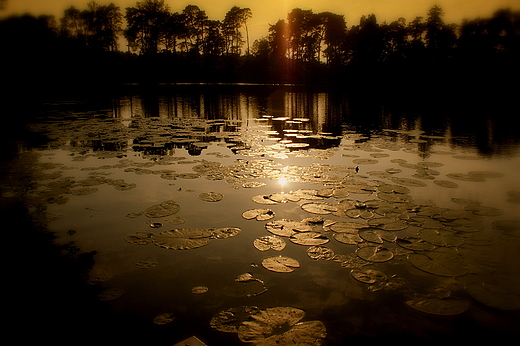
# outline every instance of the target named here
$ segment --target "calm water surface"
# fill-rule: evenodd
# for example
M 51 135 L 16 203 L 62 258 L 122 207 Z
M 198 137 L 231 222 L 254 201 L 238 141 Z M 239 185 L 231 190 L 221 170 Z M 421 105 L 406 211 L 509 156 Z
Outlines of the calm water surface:
M 28 160 L 34 184 L 27 187 L 25 199 L 32 209 L 44 209 L 48 228 L 57 235 L 57 244 L 73 244 L 83 252 L 96 251 L 87 281 L 101 293 L 104 319 L 114 322 L 114 335 L 130 334 L 149 341 L 150 345 L 171 345 L 194 335 L 209 345 L 241 345 L 246 331 L 226 332 L 219 326 L 240 325 L 218 314 L 235 307 L 254 306 L 261 310 L 286 306 L 306 312 L 300 322 L 319 321 L 295 326 L 296 320 L 274 319 L 274 332 L 264 328 L 254 341 L 284 332 L 296 345 L 307 339 L 333 346 L 375 338 L 383 340 L 474 340 L 490 332 L 498 339 L 519 335 L 520 315 L 520 185 L 520 147 L 518 139 L 497 114 L 477 115 L 469 120 L 465 115 L 424 105 L 412 111 L 395 104 L 370 103 L 338 92 L 311 91 L 296 87 L 256 86 L 184 86 L 151 90 L 129 88 L 112 97 L 89 102 L 76 99 L 45 102 L 30 129 L 49 138 L 44 145 L 20 148 L 20 160 Z M 286 256 L 297 265 L 267 268 L 266 259 L 276 256 Z M 170 200 L 176 208 L 161 208 L 167 215 L 157 215 L 148 208 Z M 262 248 L 258 239 L 268 236 L 282 248 Z M 165 312 L 175 319 L 163 324 L 155 318 Z M 115 296 L 105 297 L 106 289 L 115 289 Z M 175 228 L 187 233 L 167 233 Z M 252 274 L 240 282 L 240 274 Z

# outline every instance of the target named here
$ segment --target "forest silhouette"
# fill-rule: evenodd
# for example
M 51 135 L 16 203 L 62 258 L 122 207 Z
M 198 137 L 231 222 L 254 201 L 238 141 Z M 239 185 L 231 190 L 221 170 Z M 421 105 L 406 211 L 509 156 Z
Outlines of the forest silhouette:
M 237 83 L 298 83 L 342 85 L 351 89 L 388 90 L 397 88 L 453 88 L 462 86 L 495 89 L 511 82 L 519 76 L 518 63 L 520 56 L 520 13 L 505 9 L 498 10 L 489 18 L 464 19 L 461 24 L 448 24 L 443 21 L 443 9 L 435 4 L 425 16 L 408 21 L 402 17 L 390 22 L 379 23 L 374 14 L 363 15 L 357 23 L 348 24 L 343 15 L 329 12 L 315 13 L 311 10 L 293 9 L 286 18 L 270 25 L 265 37 L 250 43 L 247 24 L 253 14 L 249 8 L 232 7 L 222 20 L 209 19 L 204 10 L 195 5 L 188 5 L 180 12 L 172 12 L 164 0 L 141 0 L 132 7 L 122 9 L 111 3 L 105 6 L 90 1 L 83 10 L 72 6 L 65 10 L 61 18 L 48 15 L 37 16 L 26 14 L 7 17 L 0 20 L 0 40 L 2 67 L 5 71 L 16 71 L 11 78 L 4 79 L 4 84 L 67 86 L 72 85 L 107 85 L 126 83 Z

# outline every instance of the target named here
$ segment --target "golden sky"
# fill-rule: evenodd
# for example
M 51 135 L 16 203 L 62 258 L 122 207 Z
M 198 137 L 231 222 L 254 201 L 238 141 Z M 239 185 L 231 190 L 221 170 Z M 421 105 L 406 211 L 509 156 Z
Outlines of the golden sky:
M 445 23 L 460 23 L 465 18 L 490 17 L 494 11 L 501 8 L 510 8 L 514 10 L 520 10 L 520 0 L 164 0 L 174 12 L 181 11 L 185 6 L 190 4 L 198 6 L 205 11 L 210 19 L 221 20 L 232 6 L 249 7 L 253 13 L 253 17 L 248 24 L 252 40 L 267 35 L 269 24 L 274 24 L 280 19 L 285 19 L 287 14 L 294 8 L 311 9 L 315 12 L 329 11 L 335 13 L 344 15 L 348 26 L 358 24 L 361 16 L 374 13 L 380 23 L 384 21 L 391 22 L 403 16 L 409 23 L 417 16 L 426 17 L 428 9 L 437 4 L 441 6 L 445 13 Z M 90 0 L 7 0 L 6 8 L 1 15 L 29 12 L 35 14 L 52 14 L 59 18 L 62 14 L 64 9 L 73 5 L 82 10 Z M 124 14 L 124 8 L 134 6 L 138 0 L 96 0 L 100 4 L 107 4 L 111 2 L 122 8 Z

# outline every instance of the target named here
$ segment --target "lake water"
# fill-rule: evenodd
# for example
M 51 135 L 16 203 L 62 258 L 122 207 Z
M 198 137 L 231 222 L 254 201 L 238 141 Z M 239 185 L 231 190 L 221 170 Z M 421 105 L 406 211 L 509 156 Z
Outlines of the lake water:
M 520 184 L 520 147 L 518 131 L 509 127 L 506 115 L 473 105 L 469 113 L 424 100 L 383 102 L 330 90 L 311 90 L 296 86 L 222 85 L 179 85 L 149 88 L 130 86 L 112 95 L 93 98 L 50 99 L 39 104 L 34 120 L 27 128 L 45 138 L 37 144 L 19 144 L 18 161 L 23 163 L 30 182 L 23 190 L 23 202 L 45 215 L 47 229 L 56 235 L 56 245 L 73 244 L 79 253 L 94 253 L 94 261 L 86 279 L 99 303 L 99 318 L 107 324 L 105 340 L 146 340 L 148 345 L 172 345 L 194 335 L 208 345 L 274 344 L 275 335 L 285 344 L 343 345 L 355 341 L 385 341 L 476 340 L 483 335 L 493 335 L 497 341 L 520 335 Z M 4 188 L 3 197 L 20 197 L 20 191 Z

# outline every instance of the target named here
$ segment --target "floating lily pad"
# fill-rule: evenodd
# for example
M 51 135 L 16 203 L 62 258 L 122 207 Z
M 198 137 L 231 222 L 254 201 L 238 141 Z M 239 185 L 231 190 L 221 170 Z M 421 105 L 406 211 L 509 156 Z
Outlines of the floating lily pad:
M 288 307 L 276 307 L 262 310 L 254 315 L 248 320 L 243 322 L 238 331 L 238 337 L 243 342 L 259 345 L 269 346 L 280 345 L 317 345 L 321 344 L 320 339 L 326 338 L 326 329 L 322 322 L 316 321 L 299 322 L 305 315 L 304 311 L 299 309 Z M 291 328 L 280 334 L 278 331 L 281 328 Z
M 202 200 L 210 202 L 217 202 L 223 199 L 224 195 L 220 193 L 212 192 L 208 192 L 204 193 L 200 193 L 198 197 Z
M 246 182 L 241 185 L 245 188 L 256 188 L 261 187 L 267 185 L 266 183 L 253 181 L 254 182 Z
M 358 222 L 337 222 L 329 226 L 329 229 L 337 233 L 353 233 L 357 234 L 360 229 L 368 227 L 366 223 Z
M 359 230 L 359 236 L 363 239 L 369 242 L 383 244 L 385 240 L 388 242 L 392 242 L 396 241 L 397 237 L 393 232 L 380 229 L 368 228 Z
M 357 231 L 356 233 L 334 233 L 333 236 L 335 240 L 341 243 L 352 245 L 356 245 L 356 244 L 361 242 L 364 240 L 358 235 Z
M 323 246 L 312 246 L 307 250 L 307 254 L 311 259 L 318 260 L 330 260 L 334 258 L 335 254 L 333 250 L 327 247 Z
M 409 178 L 391 177 L 391 180 L 395 183 L 401 185 L 416 187 L 423 187 L 427 185 L 427 184 L 419 180 Z
M 174 321 L 176 317 L 175 316 L 173 313 L 163 313 L 158 315 L 153 319 L 153 323 L 159 325 L 165 325 L 170 323 Z
M 464 239 L 462 237 L 458 236 L 452 232 L 444 230 L 434 229 L 423 229 L 419 230 L 418 235 L 424 240 L 434 245 L 441 246 L 448 246 L 446 247 L 454 246 L 456 247 L 461 245 L 464 243 Z
M 356 159 L 352 160 L 352 162 L 359 165 L 359 164 L 363 165 L 368 164 L 368 165 L 373 164 L 375 164 L 379 162 L 379 161 L 375 159 L 365 158 L 358 158 L 360 159 Z
M 208 287 L 204 286 L 196 286 L 192 288 L 191 292 L 194 294 L 203 294 L 209 291 Z
M 237 333 L 239 328 L 241 324 L 251 316 L 259 312 L 259 308 L 252 306 L 241 306 L 239 307 L 235 307 L 222 311 L 217 314 L 213 316 L 210 322 L 210 326 L 215 329 L 222 332 L 233 333 Z
M 282 219 L 268 222 L 265 226 L 268 231 L 273 234 L 280 236 L 290 237 L 298 232 L 307 232 L 312 231 L 312 227 L 304 222 L 295 221 L 291 220 Z
M 394 257 L 394 253 L 390 250 L 381 246 L 365 246 L 356 250 L 356 254 L 362 259 L 369 262 L 385 262 L 390 260 Z
M 298 261 L 292 258 L 285 256 L 272 256 L 274 257 L 269 257 L 262 260 L 262 266 L 267 269 L 274 272 L 285 273 L 292 272 L 295 270 L 292 268 L 297 268 L 301 266 Z
M 143 213 L 146 216 L 152 218 L 158 218 L 167 216 L 172 215 L 180 211 L 180 205 L 175 202 L 176 201 L 168 200 L 156 205 L 154 205 L 146 209 Z
M 511 235 L 516 237 L 520 237 L 520 220 L 500 220 L 498 221 L 494 221 L 492 224 L 493 228 L 498 230 L 502 230 L 504 234 Z
M 386 217 L 382 217 L 384 218 L 376 218 L 368 220 L 368 224 L 373 227 L 378 228 L 389 231 L 397 231 L 405 229 L 409 226 L 408 225 L 405 221 L 397 219 Z
M 284 249 L 286 245 L 285 241 L 281 238 L 275 235 L 271 235 L 273 236 L 266 236 L 260 237 L 254 240 L 253 244 L 255 248 L 261 251 L 266 251 L 270 249 L 277 250 L 275 251 L 280 251 Z
M 296 244 L 303 245 L 312 246 L 325 244 L 325 243 L 329 242 L 329 238 L 323 235 L 319 232 L 315 232 L 311 231 L 312 232 L 301 232 L 293 234 L 289 239 L 290 239 L 290 241 Z
M 499 285 L 483 282 L 470 282 L 465 287 L 469 294 L 475 299 L 485 305 L 502 310 L 520 310 L 520 296 Z
M 406 249 L 414 251 L 433 250 L 435 249 L 435 245 L 429 242 L 428 242 L 421 238 L 413 237 L 407 237 L 403 238 L 398 238 L 396 241 L 397 244 L 402 247 Z
M 144 245 L 152 243 L 155 233 L 149 232 L 137 232 L 134 234 L 125 236 L 125 240 L 131 244 Z
M 439 180 L 437 179 L 433 181 L 436 185 L 447 188 L 457 188 L 460 186 L 454 182 L 446 180 Z
M 464 209 L 472 212 L 477 215 L 486 216 L 499 216 L 503 214 L 503 211 L 499 209 L 494 207 L 486 206 L 480 204 L 477 204 L 473 205 L 466 205 Z
M 98 295 L 98 299 L 102 301 L 112 301 L 118 299 L 124 294 L 124 290 L 117 288 L 108 288 L 101 291 Z
M 233 237 L 241 233 L 241 229 L 240 228 L 232 227 L 226 227 L 222 228 L 210 229 L 210 230 L 212 234 L 211 238 L 218 239 L 223 239 Z
M 274 193 L 269 195 L 269 199 L 272 201 L 279 203 L 293 202 L 297 202 L 301 200 L 301 194 L 300 196 L 296 194 L 290 193 L 285 193 L 282 192 L 278 193 Z
M 252 197 L 252 200 L 257 203 L 261 204 L 270 205 L 274 205 L 279 203 L 271 199 L 269 195 L 257 195 Z
M 182 229 L 176 229 L 158 233 L 153 239 L 154 244 L 167 249 L 182 250 L 198 248 L 209 244 L 212 233 L 210 230 L 184 228 Z
M 350 273 L 353 278 L 360 282 L 367 284 L 373 284 L 377 282 L 386 282 L 388 278 L 384 273 L 380 271 L 375 269 L 365 268 L 354 268 Z
M 445 316 L 457 315 L 462 313 L 469 308 L 469 304 L 467 301 L 460 299 L 451 297 L 443 298 L 432 298 L 427 297 L 423 298 L 417 298 L 406 301 L 407 305 L 419 311 L 431 314 Z
M 487 180 L 481 176 L 468 174 L 460 173 L 449 173 L 445 175 L 452 179 L 463 181 L 474 182 L 483 182 Z
M 408 259 L 411 264 L 417 268 L 426 272 L 437 275 L 451 277 L 461 276 L 467 273 L 467 266 L 461 257 L 454 251 L 447 248 L 439 248 L 431 251 L 425 251 L 422 253 L 413 253 L 408 256 Z
M 136 266 L 140 269 L 147 269 L 152 268 L 158 265 L 158 262 L 153 260 L 143 260 L 145 261 L 140 261 L 136 263 Z
M 301 208 L 306 211 L 311 213 L 324 215 L 329 214 L 338 210 L 337 207 L 336 207 L 329 203 L 325 202 L 309 202 L 301 205 Z
M 254 209 L 249 209 L 242 213 L 242 217 L 249 220 L 250 219 L 255 219 L 259 221 L 263 221 L 268 220 L 274 217 L 275 213 L 270 209 L 261 208 L 258 208 Z

